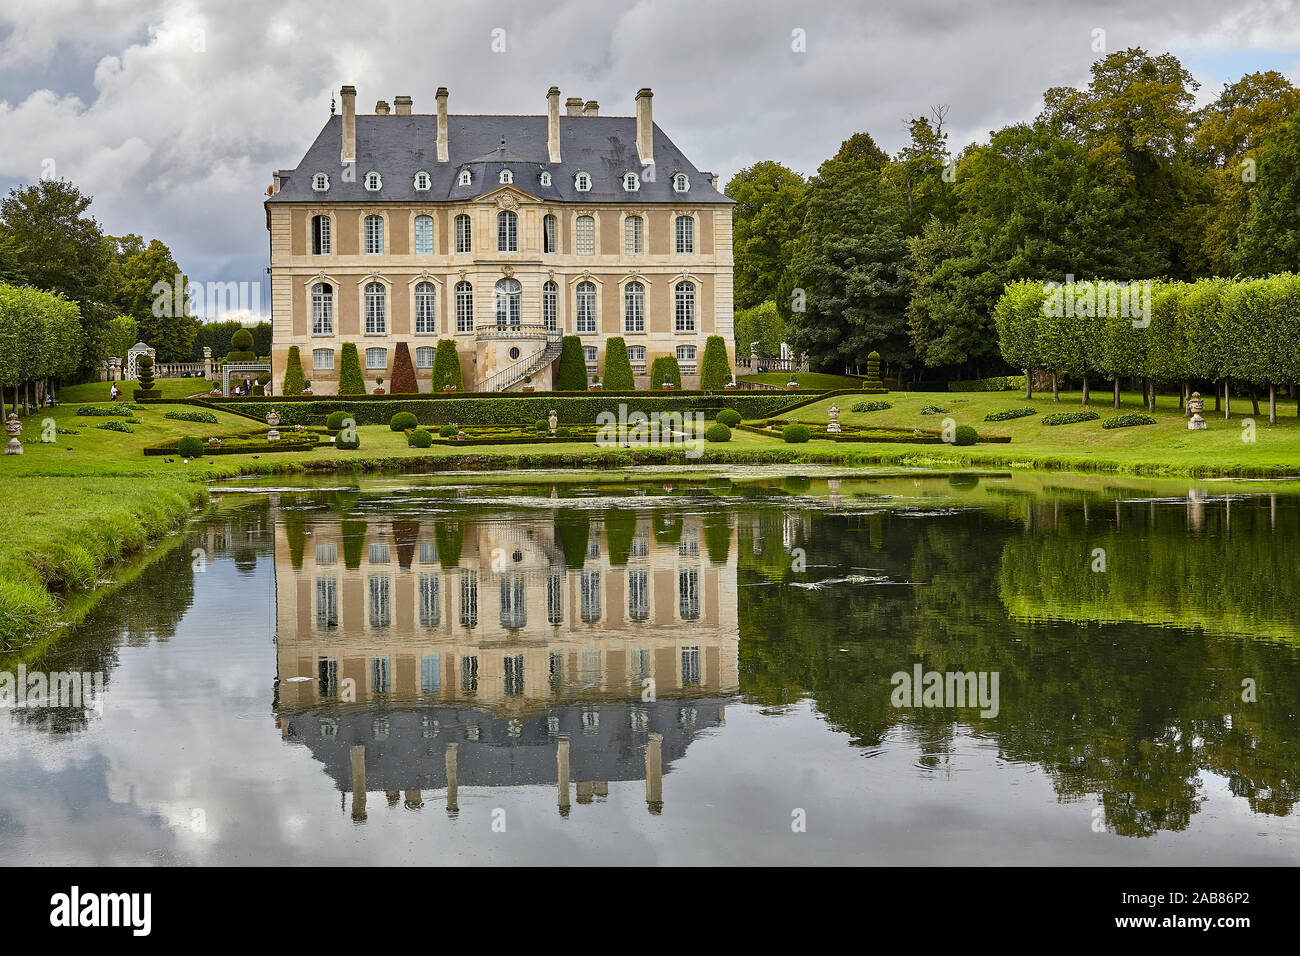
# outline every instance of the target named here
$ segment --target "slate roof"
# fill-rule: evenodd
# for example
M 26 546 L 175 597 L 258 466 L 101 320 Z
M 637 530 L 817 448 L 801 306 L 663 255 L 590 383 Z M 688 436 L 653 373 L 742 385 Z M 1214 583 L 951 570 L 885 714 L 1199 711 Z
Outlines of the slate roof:
M 332 115 L 295 170 L 280 171 L 281 187 L 267 202 L 340 202 L 365 203 L 468 201 L 499 188 L 500 170 L 511 168 L 515 187 L 540 199 L 563 202 L 708 204 L 733 202 L 711 186 L 710 179 L 693 166 L 656 123 L 654 130 L 655 182 L 642 181 L 639 191 L 627 192 L 621 187 L 624 172 L 642 170 L 636 147 L 635 117 L 560 116 L 561 164 L 548 163 L 547 116 L 489 115 L 453 115 L 448 117 L 448 162 L 437 162 L 437 115 L 357 115 L 355 182 L 344 182 L 340 162 L 342 117 Z M 679 171 L 689 176 L 690 191 L 679 194 L 672 189 L 672 176 Z M 328 174 L 331 188 L 324 192 L 313 191 L 310 180 L 317 171 Z M 364 178 L 371 169 L 380 173 L 383 187 L 378 192 L 364 189 Z M 426 191 L 415 191 L 414 176 L 421 169 L 429 174 L 433 185 Z M 578 171 L 590 174 L 591 190 L 579 193 L 573 183 Z M 458 186 L 458 172 L 468 167 L 474 173 L 471 186 Z M 538 177 L 544 168 L 552 173 L 552 186 L 541 187 Z

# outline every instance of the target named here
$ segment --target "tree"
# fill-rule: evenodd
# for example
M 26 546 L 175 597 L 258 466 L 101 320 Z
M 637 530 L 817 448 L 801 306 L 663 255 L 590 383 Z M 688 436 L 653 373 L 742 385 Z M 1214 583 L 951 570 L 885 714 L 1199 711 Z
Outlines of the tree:
M 190 314 L 189 285 L 167 246 L 155 238 L 146 247 L 138 235 L 107 240 L 115 253 L 109 267 L 110 300 L 115 309 L 136 319 L 140 339 L 155 349 L 161 362 L 183 362 L 190 358 L 198 324 Z
M 1255 276 L 1294 269 L 1300 261 L 1300 179 L 1294 175 L 1300 161 L 1300 116 L 1287 122 L 1262 151 L 1258 162 L 1257 181 L 1249 187 L 1249 208 L 1237 234 L 1237 244 L 1233 260 L 1241 272 Z
M 286 363 L 286 368 L 282 382 L 281 394 L 287 396 L 300 394 L 306 387 L 306 382 L 301 363 L 299 347 L 295 345 L 289 348 Z
M 630 391 L 635 389 L 635 381 L 624 338 L 615 336 L 606 341 L 603 389 L 608 390 Z
M 419 391 L 414 367 L 408 345 L 405 341 L 401 341 L 396 344 L 392 378 L 390 390 L 393 394 L 415 394 Z
M 803 176 L 774 161 L 762 161 L 739 171 L 726 186 L 725 194 L 736 202 L 733 212 L 734 299 L 736 309 L 748 309 L 778 297 L 803 223 L 807 183 Z
M 128 315 L 122 315 L 114 318 L 107 323 L 99 349 L 100 353 L 107 358 L 115 357 L 125 363 L 127 352 L 139 339 L 137 326 L 134 318 Z
M 758 344 L 759 354 L 765 356 L 779 355 L 782 342 L 786 342 L 786 324 L 774 301 L 767 301 L 752 308 L 734 313 L 733 324 L 736 354 L 747 356 L 751 354 L 754 343 Z
M 1032 398 L 1033 372 L 1044 365 L 1038 342 L 1045 295 L 1042 283 L 1029 280 L 1020 280 L 1009 284 L 993 309 L 994 323 L 997 331 L 999 347 L 1004 359 L 1014 367 L 1023 369 L 1026 379 L 1025 398 Z
M 357 347 L 355 343 L 344 342 L 341 349 L 338 395 L 365 395 L 366 389 Z
M 727 355 L 725 341 L 722 336 L 713 335 L 707 338 L 704 353 L 700 367 L 700 388 L 707 391 L 721 390 L 731 379 L 732 373 Z
M 578 336 L 564 336 L 555 382 L 555 391 L 585 391 L 587 387 L 586 363 L 581 340 Z
M 458 390 L 463 390 L 463 384 L 460 360 L 454 341 L 449 339 L 439 339 L 436 350 L 433 372 L 433 390 L 442 390 L 449 386 L 453 386 Z

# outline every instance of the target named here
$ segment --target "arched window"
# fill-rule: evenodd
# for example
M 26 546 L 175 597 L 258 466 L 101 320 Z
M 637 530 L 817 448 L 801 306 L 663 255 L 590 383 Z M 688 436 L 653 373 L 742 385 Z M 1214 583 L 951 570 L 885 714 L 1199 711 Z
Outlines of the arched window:
M 316 283 L 312 288 L 312 331 L 314 335 L 332 335 L 334 331 L 334 314 L 333 287 L 328 283 Z
M 458 184 L 461 186 L 468 186 L 472 184 L 472 175 L 470 169 L 464 169 L 460 171 L 458 178 Z
M 694 253 L 694 219 L 689 216 L 677 216 L 675 222 L 676 244 L 676 253 Z
M 513 184 L 513 175 L 511 170 L 507 169 L 503 169 L 500 174 L 499 179 L 499 184 Z
M 431 179 L 427 171 L 421 170 L 415 174 L 413 184 L 415 191 L 426 191 L 430 189 L 431 185 Z
M 432 255 L 434 251 L 434 225 L 432 217 L 427 215 L 421 215 L 416 217 L 414 224 L 415 238 L 415 253 L 419 255 Z
M 588 173 L 580 171 L 575 176 L 575 189 L 580 192 L 590 191 L 591 186 L 591 179 Z
M 319 348 L 313 350 L 312 354 L 313 362 L 313 370 L 320 371 L 334 370 L 334 350 L 327 348 Z
M 675 192 L 684 193 L 688 191 L 690 187 L 689 180 L 686 174 L 678 172 L 673 177 L 673 187 Z
M 323 172 L 318 172 L 313 175 L 312 188 L 316 191 L 327 191 L 329 188 L 329 178 L 327 174 Z
M 433 369 L 436 353 L 436 348 L 429 346 L 424 346 L 416 348 L 415 359 L 415 364 L 417 369 Z
M 580 334 L 588 334 L 597 332 L 596 297 L 596 288 L 593 282 L 584 281 L 578 284 L 576 291 L 576 331 Z
M 556 331 L 558 319 L 558 285 L 553 281 L 549 280 L 543 284 L 542 308 L 543 324 L 548 331 Z
M 675 331 L 679 333 L 692 333 L 696 331 L 696 292 L 694 284 L 689 281 L 680 281 L 675 287 Z
M 384 250 L 384 221 L 382 217 L 377 215 L 366 216 L 364 223 L 365 254 L 382 254 Z
M 645 292 L 643 284 L 638 281 L 630 281 L 624 288 L 624 308 L 625 332 L 636 333 L 645 332 Z
M 552 184 L 551 172 L 544 170 L 539 174 L 539 184 L 544 187 L 550 187 Z
M 321 214 L 312 217 L 312 255 L 330 255 L 332 246 L 331 223 L 329 216 Z
M 386 332 L 386 289 L 380 282 L 370 282 L 365 287 L 365 333 L 370 334 L 382 334 Z
M 459 214 L 454 219 L 456 249 L 456 253 L 468 253 L 472 251 L 471 232 L 471 221 L 468 214 Z
M 498 281 L 495 286 L 495 301 L 496 323 L 498 328 L 509 326 L 518 327 L 521 323 L 521 285 L 518 280 L 511 278 L 505 278 Z
M 644 253 L 644 220 L 639 216 L 629 216 L 624 220 L 625 242 L 625 254 L 632 255 L 638 255 Z
M 623 187 L 626 191 L 633 192 L 639 190 L 640 178 L 636 172 L 629 171 L 624 174 L 623 179 Z
M 382 180 L 380 174 L 376 171 L 372 170 L 367 173 L 364 180 L 365 189 L 369 191 L 379 191 L 382 187 Z
M 473 301 L 473 292 L 471 284 L 465 280 L 457 284 L 455 288 L 456 299 L 457 333 L 472 333 L 474 326 Z
M 497 215 L 498 235 L 498 252 L 518 252 L 517 226 L 517 215 L 513 211 L 503 210 Z
M 556 216 L 547 213 L 543 220 L 543 252 L 550 254 L 558 252 L 558 222 Z
M 426 281 L 418 283 L 415 288 L 415 334 L 431 334 L 438 332 L 436 314 L 436 293 L 434 284 Z
M 372 347 L 365 350 L 366 370 L 383 370 L 387 368 L 387 349 L 380 347 Z
M 592 216 L 584 215 L 578 217 L 575 223 L 575 252 L 580 255 L 595 255 L 595 221 Z

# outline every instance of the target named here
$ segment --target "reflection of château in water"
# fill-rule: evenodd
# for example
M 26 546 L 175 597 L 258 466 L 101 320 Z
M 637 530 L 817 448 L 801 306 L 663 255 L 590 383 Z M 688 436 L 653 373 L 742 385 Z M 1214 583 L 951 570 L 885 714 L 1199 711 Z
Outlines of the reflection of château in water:
M 468 514 L 456 518 L 364 520 L 315 515 L 305 524 L 277 506 L 276 545 L 278 709 L 285 738 L 308 746 L 342 791 L 354 792 L 354 813 L 364 813 L 364 790 L 403 791 L 408 804 L 423 802 L 419 791 L 446 790 L 448 809 L 456 808 L 456 786 L 560 785 L 559 804 L 567 812 L 571 780 L 580 804 L 606 794 L 608 781 L 646 779 L 650 809 L 661 806 L 660 777 L 699 731 L 723 724 L 725 700 L 738 691 L 736 574 L 731 525 L 691 516 L 666 518 L 629 510 L 541 512 L 536 519 Z

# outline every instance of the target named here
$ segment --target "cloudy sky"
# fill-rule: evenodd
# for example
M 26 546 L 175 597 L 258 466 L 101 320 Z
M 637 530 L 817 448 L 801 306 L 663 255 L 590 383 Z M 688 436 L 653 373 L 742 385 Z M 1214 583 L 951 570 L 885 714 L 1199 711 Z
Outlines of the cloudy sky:
M 414 96 L 416 112 L 432 112 L 435 88 L 447 86 L 452 113 L 543 113 L 547 87 L 600 102 L 603 115 L 629 115 L 637 88 L 654 88 L 656 121 L 698 166 L 728 176 L 758 159 L 774 158 L 808 174 L 852 132 L 867 129 L 891 153 L 903 144 L 905 118 L 945 103 L 954 148 L 1037 113 L 1047 86 L 1085 84 L 1099 44 L 1109 51 L 1135 46 L 1178 55 L 1200 82 L 1202 101 L 1245 72 L 1274 68 L 1300 83 L 1300 2 L 1282 0 L 1109 0 L 1069 3 L 1039 0 L 988 3 L 753 0 L 456 0 L 387 0 L 383 4 L 311 0 L 6 0 L 0 6 L 0 190 L 50 174 L 71 179 L 96 198 L 91 210 L 111 234 L 133 232 L 165 240 L 193 281 L 264 281 L 268 243 L 261 203 L 273 169 L 294 167 L 329 115 L 331 92 L 351 82 L 362 112 L 401 93 Z M 497 30 L 504 31 L 504 53 L 492 49 Z

